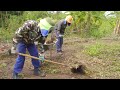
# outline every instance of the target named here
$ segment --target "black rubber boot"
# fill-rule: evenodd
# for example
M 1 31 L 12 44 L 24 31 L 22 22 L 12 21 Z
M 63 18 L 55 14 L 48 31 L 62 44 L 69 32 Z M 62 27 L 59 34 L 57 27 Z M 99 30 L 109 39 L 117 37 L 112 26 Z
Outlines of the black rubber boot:
M 62 55 L 63 53 L 61 51 L 57 51 L 57 54 Z
M 19 79 L 18 73 L 14 72 L 13 71 L 13 75 L 12 78 L 15 79 Z
M 62 53 L 65 51 L 61 50 L 59 51 Z
M 46 76 L 45 72 L 44 72 L 40 70 L 38 69 L 40 68 L 34 68 L 34 75 L 39 76 L 40 74 L 41 77 L 45 77 Z

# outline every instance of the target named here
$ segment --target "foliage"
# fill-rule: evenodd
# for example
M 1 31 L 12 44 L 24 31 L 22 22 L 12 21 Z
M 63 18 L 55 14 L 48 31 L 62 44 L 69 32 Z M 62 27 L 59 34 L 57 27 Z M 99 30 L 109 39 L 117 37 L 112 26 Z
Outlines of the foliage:
M 24 21 L 31 19 L 32 20 L 33 19 L 34 20 L 38 20 L 40 18 L 44 18 L 49 16 L 47 12 L 45 11 L 26 11 L 23 13 Z
M 110 35 L 112 33 L 116 23 L 116 20 L 119 19 L 120 13 L 120 12 L 116 11 L 115 12 L 117 18 L 106 18 L 104 15 L 105 11 L 69 11 L 73 17 L 73 22 L 70 27 L 67 27 L 65 32 L 67 37 L 68 37 L 73 34 L 74 31 L 78 33 L 74 33 L 74 35 L 77 35 L 81 37 L 92 37 L 99 38 L 107 36 L 105 35 Z M 6 34 L 5 36 L 8 34 L 5 32 L 9 32 L 10 33 L 9 38 L 13 38 L 10 36 L 12 36 L 16 29 L 20 27 L 24 22 L 25 21 L 31 19 L 38 21 L 39 21 L 43 18 L 50 17 L 55 20 L 53 21 L 56 23 L 61 19 L 66 19 L 64 18 L 68 15 L 61 13 L 53 14 L 49 13 L 46 11 L 0 11 L 0 21 L 1 19 L 0 26 L 0 30 L 2 30 L 2 33 Z M 1 38 L 3 37 L 4 39 L 4 36 L 0 36 Z
M 71 13 L 74 17 L 74 21 L 72 27 L 71 27 L 73 31 L 74 29 L 78 31 L 77 35 L 78 34 L 82 37 L 91 37 L 100 38 L 106 36 L 107 34 L 111 34 L 111 31 L 112 33 L 115 26 L 116 19 L 115 18 L 111 18 L 107 19 L 104 15 L 105 11 L 86 11 L 78 12 L 80 11 L 75 12 L 75 11 Z

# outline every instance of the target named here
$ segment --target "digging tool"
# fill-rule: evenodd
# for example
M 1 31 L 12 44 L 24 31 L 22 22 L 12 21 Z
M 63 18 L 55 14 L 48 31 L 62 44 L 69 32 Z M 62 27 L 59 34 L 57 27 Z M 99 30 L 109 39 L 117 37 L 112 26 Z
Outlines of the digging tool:
M 70 68 L 72 73 L 79 73 L 84 74 L 85 72 L 84 71 L 84 67 L 85 66 L 81 65 L 74 67 L 61 63 L 56 62 L 48 60 L 43 60 L 50 63 L 51 63 L 60 65 L 69 67 Z M 37 60 L 41 60 L 39 58 L 26 54 L 20 53 L 16 53 L 19 55 L 20 55 L 32 58 Z

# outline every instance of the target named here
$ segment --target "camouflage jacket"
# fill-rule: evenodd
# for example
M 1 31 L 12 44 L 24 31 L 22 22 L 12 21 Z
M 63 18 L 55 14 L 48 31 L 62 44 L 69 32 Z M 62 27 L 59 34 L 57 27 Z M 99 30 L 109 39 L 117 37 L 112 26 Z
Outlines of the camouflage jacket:
M 15 33 L 15 35 L 13 39 L 13 42 L 16 43 L 23 42 L 27 44 L 33 44 L 34 42 L 35 41 L 41 37 L 40 27 L 38 26 L 38 22 L 37 22 L 33 20 L 29 20 L 25 22 L 22 27 L 18 28 Z

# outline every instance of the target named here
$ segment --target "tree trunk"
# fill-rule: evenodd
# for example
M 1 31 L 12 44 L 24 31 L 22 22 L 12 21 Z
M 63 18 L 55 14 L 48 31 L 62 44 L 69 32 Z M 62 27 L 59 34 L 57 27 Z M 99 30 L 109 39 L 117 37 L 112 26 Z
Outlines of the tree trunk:
M 88 14 L 88 15 L 85 27 L 84 31 L 85 29 L 85 33 L 87 33 L 90 29 L 90 22 L 91 16 L 91 12 L 90 11 L 86 13 Z
M 116 23 L 116 25 L 114 29 L 114 34 L 116 35 L 120 35 L 120 20 L 118 19 Z

